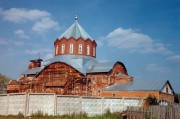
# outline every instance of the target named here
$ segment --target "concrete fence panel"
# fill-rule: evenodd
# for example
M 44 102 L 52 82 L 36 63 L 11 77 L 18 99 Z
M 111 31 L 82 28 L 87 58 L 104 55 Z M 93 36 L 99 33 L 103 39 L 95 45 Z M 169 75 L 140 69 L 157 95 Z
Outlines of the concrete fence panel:
M 6 95 L 0 95 L 0 115 L 7 115 L 8 107 L 8 95 L 4 94 Z
M 82 112 L 86 112 L 89 116 L 97 115 L 101 115 L 102 113 L 102 98 L 90 97 L 82 97 L 81 104 L 82 102 Z
M 24 114 L 25 116 L 29 116 L 34 113 L 36 113 L 39 111 L 43 112 L 44 114 L 53 115 L 63 115 L 75 113 L 86 112 L 89 116 L 100 115 L 104 113 L 109 109 L 112 112 L 121 112 L 127 109 L 127 107 L 132 106 L 142 106 L 141 104 L 143 101 L 143 99 L 129 98 L 123 98 L 103 97 L 89 97 L 73 96 L 57 95 L 50 93 L 41 93 L 33 94 L 35 93 L 31 93 L 29 94 L 8 94 L 0 95 L 0 115 L 16 115 L 20 112 Z
M 124 110 L 127 110 L 127 107 L 132 106 L 139 106 L 139 105 L 142 100 L 141 99 L 133 98 L 127 98 L 125 99 L 124 100 Z
M 59 96 L 61 95 L 57 96 L 57 100 L 56 104 L 57 104 L 56 108 L 57 112 L 57 115 L 62 115 L 76 113 L 80 113 L 81 111 L 81 109 L 80 98 L 76 96 L 61 96 L 63 95 Z
M 119 98 L 104 98 L 103 101 L 103 111 L 104 109 L 103 113 L 104 113 L 108 110 L 110 110 L 112 112 L 116 112 L 123 111 L 123 107 L 124 109 L 123 104 L 123 99 Z
M 28 95 L 28 103 L 27 112 L 27 116 L 31 116 L 30 115 L 39 111 L 43 112 L 45 114 L 51 115 L 55 115 L 55 94 L 32 94 L 34 93 Z
M 16 114 L 21 113 L 25 114 L 26 102 L 26 94 L 9 94 L 8 99 L 9 97 L 8 106 L 9 109 L 8 110 L 8 115 L 18 115 Z
M 135 98 L 136 99 L 131 99 L 131 106 L 137 107 L 138 106 L 139 106 L 142 100 Z

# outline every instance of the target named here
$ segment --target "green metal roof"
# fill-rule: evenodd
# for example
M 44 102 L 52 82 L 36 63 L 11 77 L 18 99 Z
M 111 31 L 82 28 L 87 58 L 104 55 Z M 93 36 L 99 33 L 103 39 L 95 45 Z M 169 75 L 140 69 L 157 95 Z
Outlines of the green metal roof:
M 76 22 L 72 24 L 59 38 L 60 39 L 64 37 L 67 39 L 71 38 L 69 37 L 73 37 L 73 38 L 77 39 L 81 37 L 85 40 L 89 38 L 91 40 L 93 40 L 87 32 L 78 24 L 77 20 L 74 21 Z
M 67 64 L 71 66 L 80 72 L 80 73 L 85 74 L 90 73 L 105 72 L 109 72 L 117 62 L 100 62 L 96 60 L 96 58 L 88 56 L 78 55 L 57 55 L 59 56 L 55 56 L 55 57 L 45 61 L 42 61 L 42 66 L 37 68 L 31 69 L 24 72 L 22 73 L 25 74 L 36 74 L 41 71 L 47 66 L 53 63 L 57 62 L 61 62 Z M 117 63 L 121 63 L 124 67 L 125 69 L 126 71 L 126 69 L 123 63 L 119 62 Z
M 162 91 L 163 88 L 167 82 L 168 81 L 162 80 L 151 81 L 147 80 L 149 81 L 145 80 L 135 80 L 137 81 L 128 82 L 130 83 L 119 84 L 115 84 L 111 86 L 109 86 L 103 89 L 103 91 Z

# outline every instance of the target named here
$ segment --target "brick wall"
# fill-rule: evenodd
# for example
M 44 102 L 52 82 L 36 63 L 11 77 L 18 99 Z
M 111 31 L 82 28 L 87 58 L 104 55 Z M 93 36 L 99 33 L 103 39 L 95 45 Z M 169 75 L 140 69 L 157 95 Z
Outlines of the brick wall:
M 95 41 L 91 41 L 90 39 L 86 39 L 86 40 L 80 37 L 81 38 L 76 39 L 72 37 L 68 39 L 67 39 L 63 37 L 64 38 L 59 39 L 61 40 L 56 39 L 54 43 L 54 53 L 55 57 L 57 55 L 69 54 L 78 55 L 85 55 L 89 56 L 96 57 L 96 47 L 97 45 Z M 79 54 L 78 52 L 79 44 L 82 44 L 82 54 Z M 63 53 L 61 52 L 62 48 L 62 44 L 66 45 L 65 46 L 65 52 Z M 70 44 L 73 44 L 73 53 L 70 53 Z M 90 53 L 91 54 L 87 55 L 87 48 L 88 44 L 90 48 Z M 95 56 L 93 56 L 93 47 L 95 47 Z M 58 52 L 56 52 L 56 49 L 58 45 Z
M 137 98 L 144 98 L 144 99 L 148 97 L 149 95 L 154 96 L 159 100 L 165 100 L 169 102 L 172 102 L 173 104 L 174 100 L 174 96 L 169 94 L 161 93 L 158 91 L 110 91 L 112 92 L 108 91 L 103 91 L 102 94 L 102 96 L 115 97 L 119 97 L 124 98 L 122 97 Z

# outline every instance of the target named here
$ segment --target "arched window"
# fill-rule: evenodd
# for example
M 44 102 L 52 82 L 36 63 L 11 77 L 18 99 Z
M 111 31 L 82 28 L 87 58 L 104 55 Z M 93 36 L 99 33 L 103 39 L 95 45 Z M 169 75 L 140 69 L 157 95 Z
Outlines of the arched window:
M 78 53 L 78 54 L 82 54 L 82 44 L 79 44 Z
M 94 46 L 93 48 L 93 56 L 97 55 L 96 54 L 96 50 Z
M 70 44 L 70 53 L 73 53 L 73 44 Z
M 87 45 L 87 55 L 90 55 L 90 47 L 91 46 Z
M 57 44 L 56 49 L 56 55 L 58 55 L 58 49 L 59 49 Z
M 65 44 L 62 44 L 61 54 L 62 53 L 66 52 L 65 51 Z

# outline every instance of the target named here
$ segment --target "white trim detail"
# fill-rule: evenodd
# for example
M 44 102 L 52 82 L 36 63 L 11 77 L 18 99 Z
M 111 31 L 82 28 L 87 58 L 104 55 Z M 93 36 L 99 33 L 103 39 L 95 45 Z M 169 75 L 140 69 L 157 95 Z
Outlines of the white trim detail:
M 82 44 L 79 44 L 78 50 L 78 54 L 82 54 Z
M 70 48 L 69 51 L 70 49 L 69 53 L 73 53 L 73 44 L 71 42 L 70 47 Z
M 62 44 L 61 54 L 62 53 L 66 52 L 65 51 L 65 44 Z

